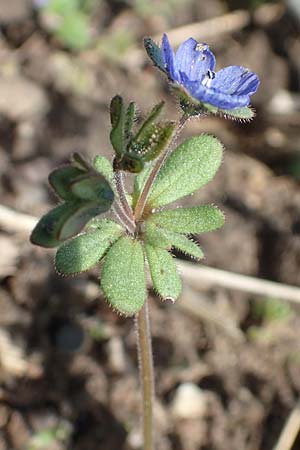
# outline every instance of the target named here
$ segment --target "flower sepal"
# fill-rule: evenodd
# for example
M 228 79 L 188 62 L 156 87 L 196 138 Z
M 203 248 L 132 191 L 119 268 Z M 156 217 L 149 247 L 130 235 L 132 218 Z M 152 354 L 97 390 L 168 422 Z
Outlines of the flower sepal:
M 255 116 L 255 112 L 253 108 L 249 106 L 235 108 L 233 109 L 225 109 L 219 108 L 208 103 L 205 103 L 198 101 L 189 95 L 189 94 L 183 86 L 171 82 L 170 87 L 172 91 L 178 99 L 179 105 L 183 112 L 189 117 L 200 117 L 200 116 L 212 114 L 224 117 L 233 120 L 248 121 L 252 120 Z

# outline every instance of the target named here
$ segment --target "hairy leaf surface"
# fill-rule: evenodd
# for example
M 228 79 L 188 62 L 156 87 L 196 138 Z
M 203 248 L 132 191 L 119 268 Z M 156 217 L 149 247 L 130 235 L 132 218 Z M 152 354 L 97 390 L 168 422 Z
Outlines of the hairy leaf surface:
M 57 272 L 64 275 L 76 274 L 87 270 L 97 264 L 111 245 L 122 235 L 122 228 L 116 223 L 110 220 L 104 220 L 106 219 L 97 222 L 97 226 L 94 230 L 80 235 L 68 241 L 61 246 L 56 253 L 55 264 Z
M 163 299 L 171 299 L 174 301 L 178 298 L 181 292 L 181 281 L 177 271 L 175 262 L 170 253 L 166 250 L 147 244 L 145 246 L 145 250 L 149 266 L 153 287 Z
M 187 140 L 176 148 L 164 164 L 158 175 L 148 198 L 148 203 L 153 207 L 159 207 L 170 203 L 180 198 L 192 193 L 209 182 L 214 176 L 221 163 L 222 157 L 222 145 L 215 137 L 207 135 L 202 135 Z
M 146 283 L 144 257 L 142 246 L 140 242 L 127 236 L 123 236 L 109 250 L 104 261 L 101 277 L 101 286 L 106 297 L 111 306 L 120 312 L 126 315 L 132 315 L 139 311 L 143 305 L 146 299 Z
M 168 230 L 186 234 L 193 233 L 202 233 L 211 231 L 221 227 L 224 223 L 224 215 L 217 207 L 210 205 L 203 205 L 201 206 L 197 206 L 185 208 L 178 208 L 176 209 L 158 212 L 152 215 L 147 221 L 157 225 Z

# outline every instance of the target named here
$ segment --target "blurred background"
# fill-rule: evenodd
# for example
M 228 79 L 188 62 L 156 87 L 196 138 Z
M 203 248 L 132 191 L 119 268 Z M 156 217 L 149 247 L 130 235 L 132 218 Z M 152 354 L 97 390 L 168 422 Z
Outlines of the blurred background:
M 141 116 L 162 98 L 166 100 L 166 116 L 176 118 L 178 113 L 164 77 L 151 66 L 142 48 L 142 37 L 151 36 L 158 42 L 166 31 L 174 47 L 191 36 L 210 45 L 217 57 L 217 68 L 235 64 L 244 65 L 259 74 L 262 86 L 252 100 L 258 116 L 248 125 L 214 117 L 190 121 L 180 139 L 204 132 L 212 133 L 222 140 L 226 148 L 224 162 L 215 179 L 197 194 L 184 200 L 184 204 L 215 203 L 226 212 L 226 224 L 222 229 L 207 235 L 195 236 L 207 255 L 202 265 L 300 287 L 300 0 L 269 2 L 262 0 L 35 0 L 0 0 L 0 7 L 0 333 L 0 450 L 141 450 L 139 393 L 133 320 L 119 317 L 110 310 L 100 294 L 98 269 L 73 279 L 62 278 L 54 273 L 52 252 L 29 245 L 28 238 L 35 217 L 44 214 L 56 201 L 47 184 L 47 176 L 54 167 L 67 161 L 72 152 L 78 151 L 91 158 L 97 154 L 112 156 L 109 140 L 109 101 L 117 93 L 139 104 Z M 234 279 L 230 290 L 196 277 L 185 277 L 188 269 L 182 266 L 185 281 L 183 295 L 176 305 L 161 302 L 150 291 L 154 354 L 157 383 L 156 428 L 157 450 L 297 450 L 300 444 L 300 309 L 296 303 L 281 299 L 280 292 L 253 294 L 236 290 Z

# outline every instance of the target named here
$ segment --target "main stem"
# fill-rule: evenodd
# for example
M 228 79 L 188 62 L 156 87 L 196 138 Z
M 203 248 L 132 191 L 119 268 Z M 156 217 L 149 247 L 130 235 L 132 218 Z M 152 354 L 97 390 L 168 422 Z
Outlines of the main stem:
M 137 337 L 138 357 L 139 361 L 140 377 L 142 390 L 143 404 L 143 437 L 144 445 L 143 450 L 154 450 L 153 437 L 153 410 L 154 388 L 154 381 L 153 362 L 151 338 L 148 304 L 147 299 L 144 305 L 135 318 Z

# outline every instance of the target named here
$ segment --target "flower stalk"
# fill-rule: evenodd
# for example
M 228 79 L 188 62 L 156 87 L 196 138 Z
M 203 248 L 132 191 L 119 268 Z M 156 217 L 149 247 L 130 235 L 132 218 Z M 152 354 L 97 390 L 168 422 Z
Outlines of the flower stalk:
M 190 116 L 184 113 L 178 121 L 177 130 L 174 131 L 173 138 L 166 149 L 162 154 L 157 160 L 152 171 L 149 176 L 147 180 L 139 198 L 136 205 L 134 213 L 135 221 L 138 222 L 142 218 L 149 194 L 158 174 L 164 163 L 170 154 L 172 150 L 172 145 L 179 132 L 181 131 L 189 117 Z

